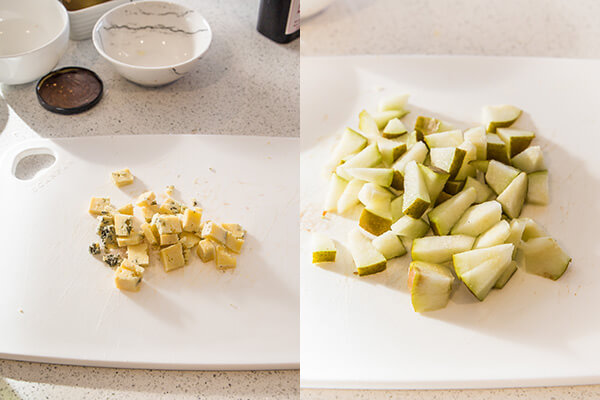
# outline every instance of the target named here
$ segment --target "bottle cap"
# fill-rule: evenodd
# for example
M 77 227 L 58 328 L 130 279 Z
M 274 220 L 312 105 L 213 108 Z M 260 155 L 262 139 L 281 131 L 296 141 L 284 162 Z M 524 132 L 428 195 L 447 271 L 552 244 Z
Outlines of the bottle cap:
M 79 67 L 66 67 L 50 72 L 39 80 L 36 86 L 36 92 L 38 100 L 43 107 L 51 112 L 68 115 L 80 113 L 88 110 L 93 107 L 101 100 L 103 93 L 103 83 L 96 73 L 85 68 Z

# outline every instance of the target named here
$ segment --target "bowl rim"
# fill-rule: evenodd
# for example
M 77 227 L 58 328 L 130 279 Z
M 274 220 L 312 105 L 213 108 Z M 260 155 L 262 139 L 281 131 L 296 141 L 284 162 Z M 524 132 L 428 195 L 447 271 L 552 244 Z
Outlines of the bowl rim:
M 69 31 L 70 23 L 68 13 L 62 2 L 54 0 L 55 1 L 49 0 L 49 3 L 56 3 L 61 14 L 63 20 L 63 24 L 60 31 L 57 35 L 53 37 L 42 45 L 33 49 L 29 50 L 19 53 L 4 55 L 0 54 L 0 59 L 6 59 L 25 56 L 26 55 L 34 53 L 44 48 L 57 41 L 61 36 L 65 34 L 65 31 Z
M 98 9 L 102 6 L 106 7 L 107 4 L 109 4 L 114 1 L 115 2 L 119 0 L 109 0 L 92 6 L 91 6 L 83 8 L 78 10 L 70 11 L 67 10 L 69 16 L 71 17 L 78 16 L 81 14 L 87 14 L 97 10 Z M 126 3 L 116 5 L 115 7 L 121 6 L 121 5 L 137 1 L 138 0 L 124 0 L 125 2 Z
M 120 5 L 108 11 L 101 16 L 96 23 L 92 31 L 92 41 L 96 49 L 100 55 L 110 62 L 124 67 L 135 68 L 143 70 L 160 70 L 176 68 L 187 64 L 200 58 L 210 47 L 213 37 L 211 28 L 205 17 L 195 9 L 170 1 L 159 0 L 139 1 L 133 0 L 133 1 Z M 132 7 L 133 5 L 146 4 L 151 3 L 168 4 L 183 8 L 183 9 L 196 12 L 206 25 L 208 34 L 208 46 L 199 54 L 194 56 L 185 61 L 175 64 L 160 66 L 143 66 L 125 63 L 109 56 L 99 44 L 96 38 L 98 29 L 100 25 L 110 13 L 117 12 L 120 8 Z

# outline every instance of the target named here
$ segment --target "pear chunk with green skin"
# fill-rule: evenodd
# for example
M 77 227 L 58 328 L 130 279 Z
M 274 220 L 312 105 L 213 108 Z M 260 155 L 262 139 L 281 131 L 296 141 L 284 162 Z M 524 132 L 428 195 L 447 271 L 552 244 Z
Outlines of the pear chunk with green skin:
M 437 119 L 429 117 L 422 116 L 418 116 L 416 120 L 414 130 L 424 136 L 428 135 L 433 133 L 440 132 L 441 121 Z
M 502 193 L 495 199 L 501 204 L 505 214 L 512 218 L 516 218 L 520 215 L 526 196 L 528 183 L 527 174 L 523 172 L 516 177 Z
M 470 164 L 478 170 L 485 174 L 487 171 L 489 164 L 490 161 L 488 160 L 474 160 L 476 161 L 471 161 Z
M 511 105 L 492 105 L 483 107 L 482 112 L 482 122 L 488 132 L 496 132 L 496 128 L 501 128 L 510 126 L 518 119 L 522 112 L 519 108 Z
M 389 110 L 387 111 L 379 111 L 372 114 L 372 116 L 375 121 L 377 125 L 379 130 L 383 130 L 390 120 L 395 118 L 400 119 L 410 112 L 407 110 Z
M 516 247 L 520 242 L 522 238 L 526 223 L 525 219 L 514 219 L 509 222 L 510 227 L 509 236 L 506 238 L 505 243 L 512 243 Z
M 355 179 L 363 180 L 361 181 L 371 182 L 384 187 L 387 187 L 391 185 L 393 179 L 394 171 L 390 168 L 349 168 L 346 172 Z
M 409 149 L 415 144 L 420 141 L 423 141 L 424 137 L 423 134 L 417 131 L 413 130 L 407 135 L 406 142 L 407 146 Z
M 521 152 L 512 159 L 512 165 L 520 170 L 529 174 L 534 172 L 541 171 L 546 169 L 545 165 L 542 151 L 539 146 L 531 146 Z
M 382 99 L 379 103 L 378 111 L 394 111 L 398 110 L 402 111 L 405 110 L 410 94 L 401 94 L 398 95 Z
M 369 114 L 366 110 L 362 110 L 359 114 L 359 122 L 358 126 L 360 131 L 367 135 L 369 137 L 375 137 L 379 135 L 379 129 L 374 119 L 371 114 Z
M 510 235 L 510 227 L 509 223 L 505 220 L 501 220 L 489 229 L 480 235 L 476 240 L 474 246 L 475 249 L 480 248 L 485 248 L 494 246 L 505 243 Z
M 397 221 L 404 215 L 402 211 L 403 199 L 403 195 L 401 195 L 396 198 L 392 200 L 390 205 L 392 216 L 392 221 L 395 222 Z
M 477 236 L 488 230 L 494 225 L 502 219 L 502 207 L 499 202 L 493 200 L 471 206 L 460 218 L 452 228 L 451 233 L 454 234 L 462 234 L 472 236 Z
M 437 206 L 443 203 L 453 197 L 453 196 L 443 191 L 443 193 L 442 191 L 436 200 L 435 205 L 436 206 Z
M 324 211 L 329 212 L 336 212 L 337 208 L 338 201 L 345 189 L 348 182 L 337 175 L 338 174 L 333 173 L 330 179 L 324 207 Z
M 365 207 L 369 208 L 373 208 L 377 209 L 382 205 L 389 204 L 392 199 L 393 194 L 384 188 L 380 186 L 373 183 L 367 183 L 363 185 L 358 194 L 358 199 Z
M 337 213 L 342 214 L 359 204 L 358 194 L 366 182 L 358 179 L 352 179 L 346 186 L 344 190 L 337 203 Z
M 444 186 L 444 191 L 451 195 L 454 195 L 458 193 L 462 190 L 463 190 L 465 183 L 465 181 L 464 181 L 451 180 L 447 181 L 445 187 Z
M 498 289 L 502 289 L 506 284 L 512 277 L 516 271 L 517 269 L 517 265 L 516 261 L 511 261 L 509 265 L 501 275 L 498 279 L 494 285 L 494 288 Z
M 424 312 L 437 310 L 446 307 L 452 291 L 452 286 L 454 278 L 447 268 L 436 264 L 418 261 L 414 261 L 410 263 L 408 278 L 408 284 L 411 294 L 411 299 L 413 307 L 416 312 Z
M 502 244 L 488 248 L 471 250 L 453 255 L 453 263 L 456 274 L 465 284 L 474 295 L 481 301 L 485 299 L 500 277 L 511 264 L 514 246 L 511 244 Z
M 508 165 L 510 161 L 508 153 L 508 148 L 505 142 L 496 134 L 488 133 L 486 138 L 487 142 L 487 156 L 488 160 L 496 160 Z
M 530 218 L 518 218 L 524 225 L 522 233 L 521 239 L 526 242 L 530 240 L 535 238 L 544 237 L 548 236 L 548 233 L 538 224 Z
M 420 163 L 419 162 L 418 166 L 425 181 L 431 202 L 435 202 L 437 198 L 444 188 L 446 183 L 448 180 L 450 175 L 444 171 L 438 168 L 426 166 Z
M 453 178 L 458 172 L 466 155 L 466 151 L 462 149 L 453 147 L 440 147 L 438 148 L 432 148 L 430 152 L 431 165 L 441 169 L 450 174 L 450 178 Z
M 464 189 L 465 190 L 472 187 L 476 190 L 477 194 L 476 198 L 475 203 L 479 204 L 484 202 L 491 198 L 494 194 L 493 190 L 486 184 L 481 182 L 476 179 L 471 177 L 467 177 L 465 184 Z
M 390 166 L 403 154 L 405 153 L 407 148 L 406 143 L 400 141 L 387 139 L 379 137 L 375 139 L 383 161 L 386 165 Z
M 495 160 L 491 160 L 488 167 L 485 177 L 486 183 L 498 194 L 502 193 L 509 185 L 519 174 L 520 171 L 512 167 L 502 163 Z
M 462 235 L 450 235 L 448 236 L 428 236 L 415 239 L 413 242 L 411 253 L 413 260 L 423 261 L 440 264 L 451 261 L 453 255 L 459 253 L 471 250 L 475 240 L 474 237 Z
M 392 182 L 390 186 L 394 189 L 399 191 L 404 189 L 404 178 L 403 174 L 396 170 L 393 170 L 393 177 Z
M 474 144 L 466 140 L 457 147 L 466 151 L 466 153 L 461 166 L 454 179 L 456 180 L 463 181 L 468 177 L 476 177 L 476 169 L 469 162 L 476 160 L 477 156 L 477 150 Z
M 335 262 L 336 256 L 336 248 L 334 242 L 330 239 L 323 235 L 319 233 L 315 233 L 312 237 L 312 263 L 315 264 L 330 262 Z
M 470 188 L 461 192 L 432 209 L 428 214 L 428 216 L 432 230 L 437 235 L 447 235 L 451 230 L 451 229 L 461 217 L 464 213 L 474 202 L 477 195 L 475 189 Z
M 349 128 L 346 128 L 332 153 L 330 161 L 330 165 L 335 166 L 339 165 L 342 160 L 349 155 L 358 153 L 367 146 L 368 142 L 364 136 Z
M 377 145 L 378 144 L 373 143 L 366 147 L 360 152 L 349 159 L 343 164 L 339 165 L 336 169 L 336 173 L 341 177 L 347 180 L 351 180 L 351 176 L 347 172 L 347 168 L 366 167 L 373 167 L 378 164 L 382 161 L 382 157 Z
M 464 139 L 472 143 L 476 148 L 476 160 L 487 160 L 487 139 L 485 129 L 482 127 L 476 127 L 466 130 L 464 133 Z
M 508 149 L 508 153 L 511 158 L 515 156 L 524 150 L 528 147 L 535 136 L 534 132 L 522 130 L 506 128 L 498 128 L 497 131 L 498 136 L 506 143 Z
M 427 145 L 430 149 L 436 147 L 457 147 L 464 141 L 463 134 L 461 130 L 452 130 L 449 131 L 434 133 L 424 136 L 424 140 Z
M 528 174 L 528 186 L 526 200 L 528 203 L 542 205 L 547 205 L 549 201 L 548 176 L 548 171 L 539 171 L 532 173 Z
M 404 174 L 405 169 L 407 164 L 412 161 L 416 161 L 418 163 L 423 163 L 426 158 L 428 153 L 428 149 L 424 142 L 417 142 L 393 164 L 392 168 Z
M 394 223 L 391 227 L 391 231 L 397 235 L 411 240 L 425 236 L 429 230 L 430 227 L 428 223 L 422 219 L 416 219 L 409 216 L 408 215 L 404 215 Z
M 373 235 L 378 236 L 384 233 L 390 229 L 392 222 L 391 218 L 387 218 L 376 213 L 366 208 L 362 210 L 359 219 L 359 226 L 366 231 Z
M 393 139 L 403 135 L 407 133 L 407 129 L 399 118 L 392 118 L 387 124 L 383 130 L 382 135 L 384 138 Z
M 520 244 L 518 254 L 522 259 L 525 272 L 534 274 L 554 280 L 556 280 L 563 275 L 571 261 L 571 257 L 568 256 L 553 238 L 549 237 L 537 237 L 529 240 Z
M 375 248 L 378 251 L 388 260 L 398 257 L 403 256 L 407 251 L 399 237 L 391 231 L 388 231 L 377 237 L 372 240 L 372 244 Z
M 370 240 L 363 235 L 358 229 L 354 228 L 348 233 L 348 247 L 356 266 L 358 275 L 363 276 L 380 272 L 386 269 L 387 262 L 384 256 L 374 248 Z
M 418 165 L 415 161 L 411 161 L 405 168 L 404 177 L 404 186 L 405 190 L 403 196 L 403 213 L 414 218 L 420 218 L 425 212 L 431 203 L 427 187 Z

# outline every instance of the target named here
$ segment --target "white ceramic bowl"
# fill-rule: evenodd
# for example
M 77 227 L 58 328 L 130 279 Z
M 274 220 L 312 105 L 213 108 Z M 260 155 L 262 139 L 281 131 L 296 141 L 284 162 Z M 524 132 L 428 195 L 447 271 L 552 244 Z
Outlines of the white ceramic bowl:
M 127 79 L 144 86 L 159 86 L 173 82 L 195 68 L 198 61 L 208 48 L 212 38 L 210 27 L 204 18 L 196 11 L 178 4 L 162 1 L 144 1 L 122 5 L 106 13 L 96 24 L 93 31 L 93 42 L 98 52 L 114 66 L 119 73 Z
M 58 0 L 0 0 L 0 82 L 8 84 L 21 84 L 34 81 L 52 70 L 66 50 L 69 36 L 69 21 L 66 9 Z
M 73 40 L 84 40 L 92 38 L 92 31 L 94 26 L 101 16 L 110 10 L 118 6 L 135 0 L 111 0 L 104 3 L 74 11 L 68 11 L 70 23 L 70 38 Z

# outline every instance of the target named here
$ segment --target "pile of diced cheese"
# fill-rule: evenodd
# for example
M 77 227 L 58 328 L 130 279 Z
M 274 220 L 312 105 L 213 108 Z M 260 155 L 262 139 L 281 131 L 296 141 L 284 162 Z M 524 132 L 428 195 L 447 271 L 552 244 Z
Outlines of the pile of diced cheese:
M 98 223 L 96 232 L 100 240 L 91 244 L 88 251 L 93 255 L 102 257 L 103 261 L 111 267 L 115 267 L 115 283 L 117 288 L 124 290 L 135 291 L 139 290 L 145 268 L 150 264 L 150 249 L 158 249 L 163 268 L 167 272 L 180 268 L 187 264 L 194 249 L 201 261 L 205 263 L 215 260 L 216 267 L 223 270 L 236 267 L 236 255 L 240 253 L 244 243 L 245 231 L 239 224 L 219 224 L 213 221 L 202 222 L 202 209 L 197 207 L 197 201 L 191 208 L 172 198 L 173 186 L 168 186 L 165 192 L 165 199 L 160 205 L 153 190 L 140 194 L 134 204 L 130 203 L 118 209 L 112 205 L 109 198 L 93 197 L 90 202 L 89 213 L 97 217 Z M 112 180 L 119 187 L 133 183 L 134 177 L 128 169 L 112 172 Z M 143 222 L 139 221 L 134 215 L 134 210 L 138 210 Z

